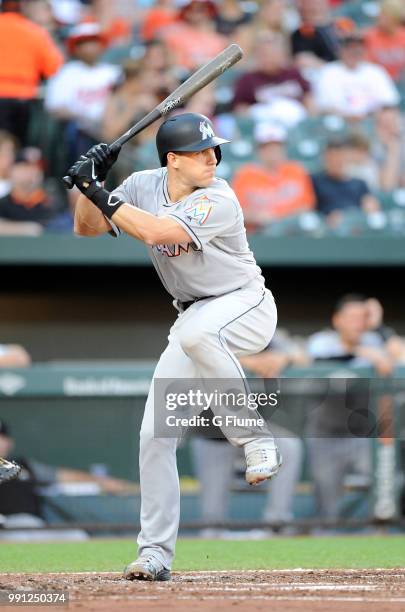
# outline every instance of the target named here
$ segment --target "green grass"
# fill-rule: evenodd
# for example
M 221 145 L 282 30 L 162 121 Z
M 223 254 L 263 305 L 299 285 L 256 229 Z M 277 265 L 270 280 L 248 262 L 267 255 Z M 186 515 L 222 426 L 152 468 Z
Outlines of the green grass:
M 272 569 L 305 568 L 383 568 L 405 567 L 405 536 L 371 536 L 277 538 L 268 540 L 250 541 L 216 541 L 180 539 L 178 543 L 174 570 Z M 135 558 L 136 550 L 135 541 L 123 540 L 92 540 L 84 542 L 40 543 L 0 543 L 0 573 L 9 572 L 64 572 L 87 571 L 121 571 L 124 565 Z

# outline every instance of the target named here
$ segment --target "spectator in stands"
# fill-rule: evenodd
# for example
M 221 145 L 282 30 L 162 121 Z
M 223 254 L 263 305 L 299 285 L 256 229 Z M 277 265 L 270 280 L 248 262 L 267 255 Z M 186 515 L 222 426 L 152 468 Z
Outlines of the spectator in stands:
M 255 11 L 253 19 L 249 25 L 244 30 L 244 39 L 242 42 L 242 47 L 245 52 L 245 58 L 239 65 L 239 70 L 243 69 L 244 65 L 250 65 L 252 56 L 254 56 L 254 52 L 258 36 L 261 36 L 262 32 L 267 32 L 271 34 L 278 34 L 284 37 L 288 38 L 290 33 L 297 25 L 298 17 L 294 4 L 280 0 L 262 0 Z
M 49 83 L 46 93 L 45 102 L 46 109 L 55 117 L 66 122 L 66 142 L 69 148 L 69 159 L 75 160 L 99 140 L 100 124 L 109 92 L 118 80 L 120 72 L 119 67 L 99 62 L 106 43 L 100 28 L 97 24 L 85 23 L 73 28 L 67 40 L 67 45 L 72 58 Z
M 0 129 L 0 199 L 10 192 L 11 188 L 11 176 L 12 168 L 15 162 L 18 145 L 16 138 L 9 132 Z
M 405 363 L 405 341 L 399 336 L 395 330 L 384 323 L 384 310 L 380 301 L 375 298 L 369 298 L 366 300 L 367 316 L 367 326 L 369 330 L 378 334 L 384 342 L 385 349 L 395 364 L 396 363 Z
M 340 36 L 340 59 L 326 64 L 321 68 L 318 79 L 314 88 L 314 98 L 317 109 L 322 113 L 334 113 L 352 120 L 359 120 L 385 106 L 397 105 L 399 101 L 399 95 L 394 83 L 384 68 L 375 64 L 365 61 L 365 50 L 363 34 L 358 31 L 354 31 Z
M 258 162 L 244 165 L 235 173 L 232 185 L 241 204 L 245 218 L 247 228 L 251 231 L 259 229 L 275 220 L 307 210 L 313 209 L 315 205 L 315 197 L 310 178 L 303 166 L 297 162 L 286 159 L 285 143 L 287 134 L 284 128 L 276 125 L 258 123 L 255 128 L 254 134 L 257 145 L 257 152 Z
M 385 68 L 391 77 L 396 81 L 405 75 L 405 12 L 404 5 L 402 0 L 385 0 L 381 3 L 376 25 L 368 30 L 365 35 L 365 41 L 367 57 L 368 61 L 373 62 Z
M 298 0 L 297 5 L 301 21 L 299 28 L 292 33 L 291 38 L 292 52 L 295 58 L 297 66 L 302 70 L 309 70 L 312 72 L 320 67 L 326 62 L 338 60 L 339 48 L 338 34 L 341 28 L 349 25 L 334 21 L 330 12 L 328 0 Z
M 236 112 L 250 115 L 255 119 L 281 122 L 288 128 L 306 117 L 306 109 L 311 110 L 312 106 L 309 83 L 303 78 L 298 69 L 290 65 L 288 42 L 282 34 L 273 32 L 263 31 L 257 35 L 254 53 L 254 68 L 244 73 L 236 80 L 235 87 L 233 105 Z
M 227 39 L 216 31 L 214 19 L 217 13 L 216 4 L 210 0 L 188 0 L 180 10 L 177 21 L 161 30 L 160 36 L 165 42 L 174 55 L 176 64 L 188 71 L 194 71 L 224 49 L 227 43 Z
M 31 362 L 31 358 L 25 348 L 19 345 L 15 344 L 8 345 L 6 344 L 0 344 L 0 368 L 11 368 L 28 367 Z
M 353 470 L 368 482 L 371 471 L 371 450 L 370 439 L 365 437 L 363 417 L 355 422 L 355 415 L 350 411 L 369 408 L 369 396 L 364 381 L 349 378 L 345 381 L 346 397 L 333 395 L 318 402 L 310 412 L 307 429 L 309 459 L 315 486 L 315 493 L 318 513 L 321 518 L 333 520 L 338 519 L 345 475 Z M 336 305 L 332 317 L 332 329 L 313 334 L 308 340 L 307 348 L 309 356 L 313 361 L 336 363 L 337 368 L 356 366 L 374 367 L 379 374 L 384 375 L 390 374 L 392 370 L 392 361 L 384 347 L 384 343 L 379 333 L 368 331 L 366 299 L 361 295 L 351 294 L 341 298 Z M 348 417 L 351 413 L 350 424 Z M 341 373 L 336 375 L 342 377 Z
M 237 456 L 236 450 L 223 438 L 193 437 L 192 447 L 196 472 L 200 483 L 201 518 L 207 525 L 226 522 L 229 499 L 235 460 Z M 303 442 L 290 431 L 273 423 L 271 429 L 277 440 L 283 460 L 283 467 L 278 476 L 269 483 L 268 492 L 263 511 L 263 521 L 287 526 L 293 519 L 293 505 L 295 490 L 302 471 L 303 451 Z M 270 345 L 264 352 L 241 359 L 241 363 L 246 370 L 262 378 L 276 378 L 287 365 L 306 365 L 309 359 L 299 345 L 290 338 L 286 332 L 277 331 Z M 221 535 L 221 531 L 209 528 L 203 531 L 203 535 L 210 536 Z
M 174 5 L 173 0 L 157 0 L 147 11 L 142 20 L 140 31 L 140 36 L 143 41 L 149 41 L 158 38 L 162 30 L 168 26 L 175 23 L 178 17 L 178 13 Z
M 81 0 L 49 0 L 56 19 L 63 27 L 70 27 L 79 23 L 82 17 L 85 5 Z
M 365 297 L 358 294 L 349 294 L 342 297 L 336 304 L 332 317 L 332 329 L 313 334 L 308 340 L 307 349 L 310 358 L 315 361 L 320 360 L 334 361 L 351 365 L 367 366 L 371 365 L 382 375 L 387 375 L 391 373 L 393 365 L 392 361 L 384 347 L 384 340 L 377 331 L 370 331 L 369 322 L 368 305 Z
M 118 86 L 110 94 L 107 100 L 102 119 L 101 136 L 107 142 L 111 142 L 127 130 L 137 121 L 155 107 L 159 100 L 156 84 L 149 79 L 150 71 L 145 72 L 143 60 L 132 60 L 130 59 L 123 62 L 122 67 L 122 79 Z
M 214 17 L 217 32 L 225 36 L 231 36 L 233 42 L 237 37 L 240 29 L 251 23 L 253 15 L 251 11 L 246 10 L 245 6 L 238 0 L 223 0 L 222 2 L 218 3 L 216 15 Z
M 4 527 L 12 527 L 45 526 L 45 522 L 42 503 L 39 493 L 39 487 L 57 483 L 80 482 L 89 482 L 98 484 L 101 491 L 112 494 L 128 493 L 133 490 L 133 486 L 130 482 L 106 476 L 98 476 L 83 471 L 62 467 L 54 467 L 24 456 L 19 456 L 16 462 L 22 467 L 22 471 L 15 480 L 2 484 L 0 499 L 0 515 L 5 516 Z M 0 419 L 0 456 L 10 460 L 14 459 L 13 453 L 15 442 L 8 426 L 4 421 Z
M 23 13 L 29 20 L 46 30 L 56 43 L 62 43 L 62 29 L 61 25 L 56 18 L 53 10 L 53 6 L 49 0 L 25 0 L 23 6 Z
M 298 17 L 295 6 L 295 3 L 286 2 L 283 0 L 263 0 L 255 17 L 255 23 L 259 26 L 261 30 L 268 30 L 271 32 L 277 32 L 282 34 L 286 34 L 291 31 L 291 25 L 296 23 Z
M 96 23 L 100 28 L 103 33 L 103 36 L 108 46 L 116 46 L 128 44 L 131 40 L 132 31 L 131 30 L 131 24 L 129 20 L 117 14 L 117 3 L 110 0 L 90 0 L 87 5 L 81 20 L 82 23 Z
M 347 136 L 348 156 L 348 162 L 345 173 L 347 178 L 361 179 L 365 182 L 369 190 L 376 190 L 380 189 L 380 170 L 376 161 L 371 154 L 371 144 L 368 138 L 360 131 L 353 131 Z
M 16 161 L 11 171 L 11 191 L 0 199 L 0 234 L 28 234 L 37 235 L 54 220 L 59 214 L 63 214 L 64 201 L 60 201 L 58 197 L 45 187 L 44 181 L 43 164 L 39 150 L 31 147 L 23 149 L 18 153 Z M 66 231 L 71 231 L 72 219 L 70 215 L 70 223 Z
M 42 79 L 47 79 L 56 73 L 63 63 L 63 56 L 47 32 L 42 28 L 25 17 L 21 11 L 23 5 L 26 0 L 3 0 L 0 7 L 0 129 L 9 131 L 17 137 L 22 145 L 27 142 L 27 133 L 32 107 L 37 97 L 39 85 Z
M 312 176 L 312 180 L 316 198 L 316 207 L 322 214 L 327 215 L 329 223 L 333 226 L 339 225 L 343 211 L 351 209 L 361 209 L 367 214 L 378 211 L 380 207 L 378 200 L 371 193 L 364 180 L 355 178 L 347 178 L 347 172 L 351 159 L 349 141 L 345 138 L 335 138 L 329 140 L 324 151 L 322 171 Z
M 371 145 L 371 155 L 379 167 L 379 185 L 381 190 L 387 191 L 391 191 L 399 187 L 405 186 L 405 132 L 404 119 L 401 115 L 400 108 L 393 106 L 382 108 L 374 114 L 374 132 Z

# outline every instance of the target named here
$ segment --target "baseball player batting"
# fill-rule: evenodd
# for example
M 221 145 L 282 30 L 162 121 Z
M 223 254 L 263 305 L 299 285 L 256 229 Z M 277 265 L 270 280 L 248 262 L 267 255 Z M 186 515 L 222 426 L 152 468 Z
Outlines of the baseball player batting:
M 238 379 L 241 388 L 246 389 L 244 374 L 237 357 L 260 352 L 268 345 L 275 331 L 277 316 L 275 303 L 247 242 L 242 211 L 235 194 L 225 180 L 215 177 L 216 167 L 221 161 L 221 145 L 230 142 L 216 136 L 211 121 L 201 114 L 183 113 L 162 122 L 157 134 L 156 143 L 161 165 L 158 169 L 135 172 L 110 194 L 101 184 L 119 154 L 104 143 L 97 145 L 71 167 L 68 174 L 81 192 L 75 212 L 75 232 L 81 235 L 92 236 L 109 232 L 117 236 L 123 232 L 146 243 L 153 264 L 164 286 L 173 298 L 178 315 L 170 331 L 167 347 L 161 356 L 154 373 L 154 379 Z M 140 435 L 141 530 L 138 537 L 138 558 L 127 566 L 123 575 L 130 580 L 169 580 L 179 523 L 180 496 L 176 457 L 177 439 L 154 437 L 154 386 L 153 382 L 146 403 Z M 273 437 L 267 428 L 260 437 L 233 437 L 225 433 L 232 445 L 243 446 L 247 463 L 246 478 L 248 483 L 255 484 L 275 476 L 281 464 L 281 458 Z

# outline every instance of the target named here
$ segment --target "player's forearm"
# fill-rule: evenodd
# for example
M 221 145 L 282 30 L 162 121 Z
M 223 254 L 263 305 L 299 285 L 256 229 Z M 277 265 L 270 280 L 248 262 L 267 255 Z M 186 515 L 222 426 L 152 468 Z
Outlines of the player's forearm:
M 144 242 L 150 246 L 161 244 L 177 244 L 191 241 L 187 233 L 180 224 L 173 219 L 165 217 L 158 217 L 128 204 L 124 204 L 113 214 L 112 220 L 122 231 L 135 238 Z
M 89 200 L 82 194 L 78 198 L 75 209 L 74 222 L 74 232 L 79 235 L 88 236 L 96 236 L 108 232 L 111 228 L 101 211 Z

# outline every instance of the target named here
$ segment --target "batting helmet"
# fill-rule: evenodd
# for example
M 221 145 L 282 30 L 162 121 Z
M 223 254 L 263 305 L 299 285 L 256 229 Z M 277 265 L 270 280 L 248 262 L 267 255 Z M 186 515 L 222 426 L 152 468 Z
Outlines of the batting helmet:
M 219 145 L 230 142 L 215 135 L 212 122 L 205 115 L 194 113 L 185 113 L 171 117 L 161 124 L 156 137 L 156 144 L 161 164 L 161 166 L 167 166 L 167 153 L 172 152 L 190 152 L 201 151 L 209 148 L 214 147 L 218 165 L 221 159 L 221 151 Z

